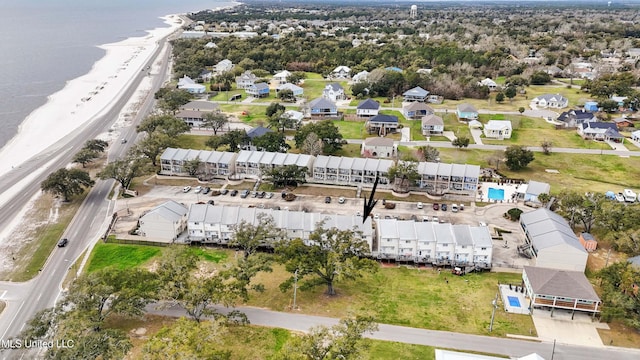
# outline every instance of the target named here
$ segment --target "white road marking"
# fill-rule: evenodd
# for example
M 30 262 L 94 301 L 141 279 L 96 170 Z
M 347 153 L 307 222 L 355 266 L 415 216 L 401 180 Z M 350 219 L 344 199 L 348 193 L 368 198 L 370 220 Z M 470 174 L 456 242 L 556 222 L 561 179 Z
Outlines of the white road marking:
M 0 294 L 0 299 L 3 299 L 7 292 L 7 290 L 5 290 L 2 294 L 1 296 Z

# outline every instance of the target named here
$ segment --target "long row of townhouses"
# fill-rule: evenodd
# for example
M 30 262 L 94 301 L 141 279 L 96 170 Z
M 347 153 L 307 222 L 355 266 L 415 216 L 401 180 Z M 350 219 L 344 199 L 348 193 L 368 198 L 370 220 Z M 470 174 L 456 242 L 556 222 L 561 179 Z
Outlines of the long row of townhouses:
M 310 155 L 243 150 L 238 153 L 198 150 L 167 148 L 161 156 L 161 175 L 171 175 L 188 176 L 185 164 L 196 159 L 201 161 L 198 177 L 205 179 L 227 177 L 232 175 L 237 178 L 260 179 L 264 170 L 293 165 L 306 169 L 308 181 L 318 183 L 357 186 L 361 185 L 372 186 L 377 175 L 379 177 L 381 186 L 389 186 L 388 170 L 395 164 L 392 160 L 385 159 L 340 157 L 320 155 L 316 157 Z M 415 186 L 432 194 L 441 194 L 450 193 L 468 195 L 474 195 L 478 188 L 480 169 L 478 165 L 419 162 L 417 169 L 419 176 Z

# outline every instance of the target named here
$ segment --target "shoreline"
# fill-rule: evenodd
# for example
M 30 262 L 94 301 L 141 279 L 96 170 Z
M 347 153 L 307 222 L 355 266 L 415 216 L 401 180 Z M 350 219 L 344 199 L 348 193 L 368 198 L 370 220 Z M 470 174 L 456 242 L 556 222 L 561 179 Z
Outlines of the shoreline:
M 45 103 L 31 112 L 20 124 L 16 133 L 0 150 L 0 173 L 6 173 L 14 167 L 20 166 L 31 158 L 83 126 L 90 123 L 106 111 L 128 86 L 134 77 L 144 70 L 143 66 L 157 48 L 159 40 L 169 35 L 184 24 L 178 13 L 160 17 L 168 26 L 147 30 L 146 36 L 130 37 L 121 41 L 97 46 L 99 48 L 105 50 L 105 54 L 95 62 L 87 73 L 66 82 L 63 88 L 48 96 Z

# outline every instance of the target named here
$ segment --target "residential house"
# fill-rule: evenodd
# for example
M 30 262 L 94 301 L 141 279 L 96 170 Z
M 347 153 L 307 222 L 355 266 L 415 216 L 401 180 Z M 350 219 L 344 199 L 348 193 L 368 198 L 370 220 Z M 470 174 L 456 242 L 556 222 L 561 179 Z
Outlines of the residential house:
M 549 75 L 553 77 L 558 77 L 563 75 L 563 70 L 558 67 L 554 65 L 546 68 L 545 72 Z
M 197 159 L 201 161 L 198 177 L 202 179 L 224 178 L 234 173 L 234 169 L 235 159 L 238 154 L 233 152 L 224 152 L 186 149 L 168 148 L 160 155 L 160 161 L 161 167 L 160 174 L 165 175 L 190 176 L 184 166 L 187 161 Z
M 350 77 L 351 70 L 349 67 L 345 66 L 338 66 L 332 71 L 331 76 L 333 78 L 337 78 L 346 79 Z
M 582 126 L 578 127 L 577 132 L 585 139 L 604 141 L 610 141 L 618 143 L 622 143 L 624 140 L 624 136 L 619 133 L 617 127 L 615 123 L 595 122 L 587 122 L 582 124 Z
M 220 75 L 233 69 L 234 65 L 229 59 L 224 59 L 219 62 L 215 65 L 213 67 L 213 71 L 218 75 Z
M 211 112 L 220 111 L 219 105 L 215 102 L 203 100 L 194 100 L 196 101 L 191 101 L 181 106 L 179 110 L 193 110 L 207 112 Z
M 522 277 L 526 296 L 529 300 L 528 306 L 532 314 L 536 308 L 551 309 L 551 317 L 555 309 L 559 309 L 571 311 L 572 319 L 576 311 L 589 313 L 595 315 L 600 312 L 601 301 L 583 271 L 574 271 L 570 270 L 528 266 L 524 266 Z
M 623 109 L 625 105 L 624 103 L 627 98 L 629 97 L 623 96 L 612 96 L 610 100 L 615 101 L 618 107 L 619 108 Z
M 189 110 L 179 110 L 174 116 L 179 119 L 185 121 L 190 127 L 200 128 L 203 126 L 204 118 L 205 114 L 209 113 L 212 111 Z
M 382 187 L 390 183 L 387 177 L 388 169 L 393 165 L 393 161 L 387 159 L 342 157 L 318 155 L 314 162 L 312 180 L 314 182 L 341 185 L 362 186 L 360 185 L 373 186 L 376 177 L 379 177 L 379 183 Z
M 636 142 L 640 142 L 640 130 L 635 130 L 637 131 L 632 132 L 631 137 L 632 140 Z
M 374 251 L 374 255 L 379 259 L 390 259 L 398 261 L 410 261 L 416 263 L 440 265 L 451 265 L 476 266 L 482 268 L 490 268 L 492 261 L 492 246 L 491 236 L 487 227 L 478 227 L 466 225 L 454 225 L 447 223 L 424 222 L 390 219 L 377 219 L 375 229 L 379 246 Z
M 368 80 L 369 72 L 367 71 L 361 71 L 352 77 L 352 81 L 353 83 L 364 82 Z
M 245 89 L 246 94 L 249 96 L 255 97 L 256 98 L 260 98 L 269 96 L 270 90 L 269 85 L 264 82 L 260 82 L 262 83 L 257 83 L 252 85 L 248 85 Z
M 424 102 L 426 101 L 429 94 L 429 91 L 426 90 L 418 86 L 406 91 L 402 94 L 403 96 L 403 101 L 406 102 Z
M 434 114 L 434 109 L 422 102 L 410 102 L 406 103 L 403 103 L 402 113 L 405 117 L 405 118 L 414 120 L 421 119 L 425 116 L 429 115 Z
M 598 102 L 594 101 L 586 101 L 584 105 L 584 110 L 590 112 L 595 112 L 599 111 Z
M 361 156 L 366 157 L 372 157 L 387 158 L 396 156 L 396 151 L 397 147 L 394 143 L 393 139 L 381 137 L 371 137 L 364 140 L 361 147 Z
M 265 149 L 260 149 L 253 145 L 253 139 L 265 135 L 266 133 L 273 132 L 271 129 L 260 126 L 253 128 L 246 132 L 246 133 L 250 140 L 249 142 L 250 143 L 243 146 L 242 147 L 243 150 L 263 150 Z
M 595 250 L 596 250 L 598 244 L 596 239 L 591 234 L 586 232 L 581 232 L 579 238 L 580 242 L 587 251 L 591 252 Z
M 181 233 L 186 229 L 188 209 L 183 205 L 172 200 L 170 200 L 158 206 L 143 214 L 138 221 L 138 234 L 150 241 L 166 243 L 170 243 L 176 240 Z
M 587 111 L 585 106 L 585 110 L 573 110 L 562 112 L 556 121 L 562 122 L 565 128 L 576 128 L 587 122 L 594 122 L 598 120 L 594 113 Z
M 537 97 L 532 100 L 530 105 L 532 109 L 541 108 L 558 108 L 556 109 L 564 108 L 568 106 L 568 99 L 560 94 L 544 94 Z
M 304 115 L 303 113 L 298 111 L 292 110 L 286 110 L 283 115 L 293 120 L 295 120 L 295 124 L 299 125 L 303 121 Z
M 478 84 L 482 86 L 486 86 L 489 90 L 493 92 L 499 90 L 499 87 L 497 83 L 491 79 L 490 78 L 486 78 L 482 80 L 478 83 Z
M 541 208 L 530 212 L 522 213 L 520 219 L 520 224 L 525 234 L 528 248 L 520 248 L 519 250 L 534 256 L 536 260 L 536 267 L 543 267 L 555 269 L 584 272 L 588 256 L 587 252 L 581 244 L 579 240 L 569 225 L 563 217 L 545 208 Z
M 271 82 L 272 85 L 277 86 L 284 84 L 288 82 L 288 77 L 292 75 L 292 73 L 286 70 L 284 70 L 280 72 L 275 74 L 272 79 Z
M 486 138 L 491 139 L 495 139 L 499 140 L 510 139 L 512 134 L 512 128 L 511 121 L 507 120 L 489 120 L 484 126 L 483 132 Z
M 336 104 L 332 101 L 323 97 L 319 97 L 309 102 L 310 117 L 314 118 L 333 117 L 338 116 L 338 112 Z
M 198 81 L 208 82 L 209 81 L 213 78 L 214 75 L 212 71 L 206 69 L 201 71 L 197 78 Z
M 206 91 L 206 87 L 204 85 L 198 84 L 192 79 L 186 75 L 183 76 L 183 77 L 179 79 L 177 87 L 182 90 L 186 90 L 188 92 L 192 94 L 202 94 Z
M 360 102 L 357 106 L 356 112 L 357 116 L 364 117 L 368 117 L 378 115 L 380 106 L 380 103 L 372 99 L 367 99 Z
M 517 191 L 518 198 L 522 200 L 526 203 L 530 203 L 532 205 L 542 205 L 538 197 L 542 194 L 550 195 L 550 185 L 547 183 L 531 180 L 526 184 L 522 184 L 518 186 Z
M 276 152 L 252 151 L 241 150 L 235 160 L 235 173 L 238 177 L 249 178 L 262 178 L 262 172 L 266 170 L 270 170 L 275 168 L 279 168 L 290 165 L 294 165 L 305 170 L 310 175 L 314 160 L 313 156 L 305 154 L 281 153 Z
M 399 125 L 398 117 L 391 115 L 379 114 L 372 117 L 368 120 L 367 125 L 369 133 L 376 133 L 380 136 L 384 136 L 390 133 L 396 132 Z
M 254 85 L 259 79 L 256 75 L 254 75 L 251 71 L 247 70 L 247 71 L 243 72 L 240 76 L 236 77 L 236 84 L 238 89 L 246 89 L 250 86 Z
M 424 190 L 433 195 L 440 196 L 447 194 L 474 196 L 477 192 L 480 173 L 480 168 L 478 165 L 460 164 L 450 164 L 434 162 L 418 162 L 417 171 L 420 176 L 416 182 L 417 187 Z
M 344 89 L 340 84 L 336 83 L 332 83 L 327 85 L 326 85 L 323 91 L 323 97 L 330 100 L 335 102 L 338 101 L 347 99 L 345 94 Z
M 617 119 L 613 119 L 613 121 L 619 130 L 620 129 L 626 128 L 630 127 L 633 127 L 633 123 L 629 120 L 625 118 L 615 118 Z
M 422 117 L 422 127 L 421 125 L 423 135 L 427 136 L 434 135 L 439 135 L 443 134 L 444 130 L 444 122 L 442 118 L 433 114 L 431 114 L 426 116 Z
M 468 122 L 468 127 L 471 129 L 481 129 L 483 128 L 483 124 L 478 120 L 472 120 Z
M 457 116 L 460 121 L 466 121 L 477 120 L 478 118 L 478 111 L 470 104 L 465 103 L 463 104 L 459 104 L 457 107 L 456 112 Z
M 355 236 L 367 242 L 370 252 L 373 244 L 373 237 L 372 220 L 368 217 L 364 222 L 361 216 L 317 213 L 297 211 L 250 208 L 224 205 L 224 206 L 204 204 L 193 204 L 189 211 L 187 226 L 188 236 L 186 241 L 209 244 L 227 244 L 233 236 L 237 224 L 244 222 L 254 225 L 258 224 L 261 217 L 265 216 L 273 218 L 276 228 L 282 229 L 287 239 L 301 239 L 308 245 L 313 245 L 313 241 L 309 237 L 317 228 L 318 223 L 323 222 L 324 228 L 336 228 L 340 230 L 353 230 Z
M 287 83 L 280 85 L 276 88 L 277 92 L 279 92 L 285 90 L 291 90 L 293 94 L 294 97 L 299 98 L 303 96 L 304 94 L 304 90 L 303 88 L 298 86 L 291 83 Z

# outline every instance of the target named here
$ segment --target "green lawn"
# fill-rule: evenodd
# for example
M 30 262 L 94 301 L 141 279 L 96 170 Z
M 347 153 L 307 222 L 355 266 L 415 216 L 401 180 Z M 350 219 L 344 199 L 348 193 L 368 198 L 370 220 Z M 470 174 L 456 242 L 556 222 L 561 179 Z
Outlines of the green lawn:
M 210 136 L 184 134 L 180 134 L 177 138 L 179 148 L 187 149 L 202 150 L 209 150 L 211 149 L 204 144 Z
M 340 132 L 345 139 L 362 139 L 367 138 L 368 134 L 365 128 L 365 121 L 352 121 L 334 120 L 333 124 L 339 128 Z
M 96 244 L 90 258 L 87 268 L 87 272 L 91 272 L 110 267 L 121 269 L 126 269 L 143 265 L 156 256 L 160 255 L 162 250 L 160 247 L 139 245 L 128 245 L 105 243 L 99 243 Z

